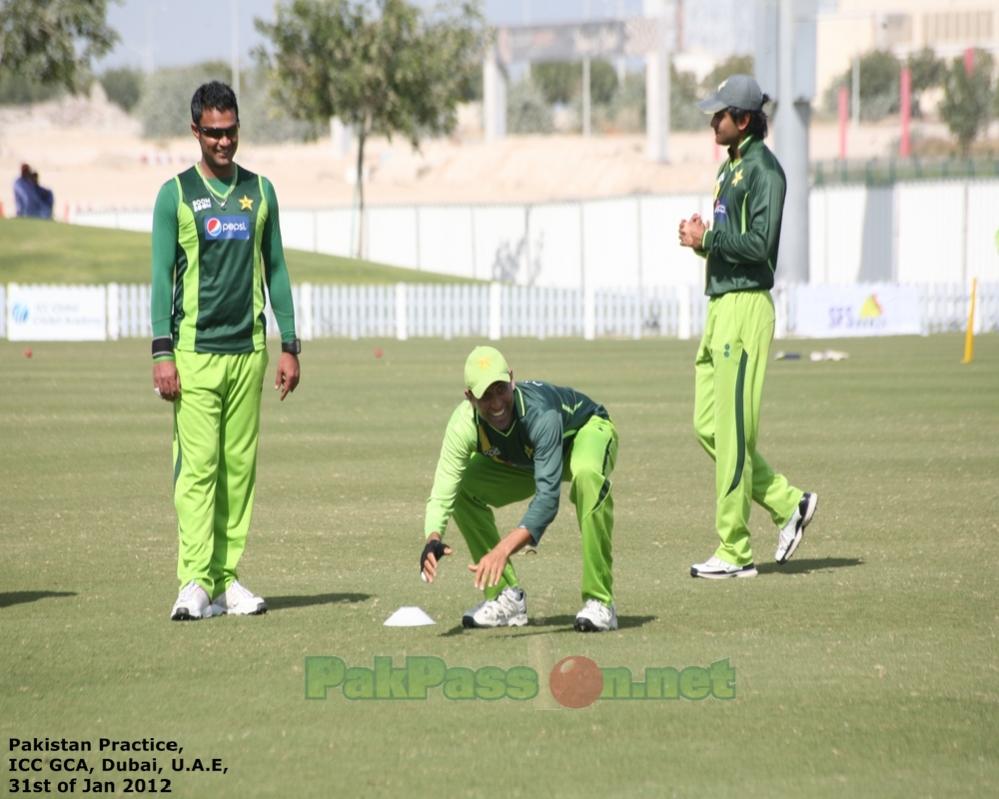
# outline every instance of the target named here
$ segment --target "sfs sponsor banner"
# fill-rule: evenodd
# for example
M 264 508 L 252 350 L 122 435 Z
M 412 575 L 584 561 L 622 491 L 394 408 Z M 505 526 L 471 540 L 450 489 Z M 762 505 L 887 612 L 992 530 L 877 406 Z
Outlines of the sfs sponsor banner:
M 913 287 L 885 285 L 831 286 L 817 286 L 807 285 L 797 287 L 796 334 L 804 337 L 827 338 L 891 335 L 921 334 L 919 292 Z
M 7 338 L 13 341 L 82 341 L 105 340 L 107 336 L 107 309 L 106 288 L 102 286 L 25 286 L 9 284 L 7 294 Z

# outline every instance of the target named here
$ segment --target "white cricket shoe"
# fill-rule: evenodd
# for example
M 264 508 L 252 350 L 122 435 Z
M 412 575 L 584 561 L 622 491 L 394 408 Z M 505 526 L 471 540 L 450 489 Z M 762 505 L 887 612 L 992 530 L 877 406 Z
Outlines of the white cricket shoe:
M 234 580 L 223 593 L 216 597 L 212 605 L 212 609 L 215 615 L 258 615 L 266 613 L 267 609 L 264 599 L 241 585 L 238 581 Z
M 576 614 L 574 628 L 577 632 L 600 632 L 618 629 L 618 624 L 615 605 L 611 604 L 609 606 L 593 598 L 586 600 L 583 608 Z
M 698 577 L 710 579 L 717 579 L 754 577 L 759 573 L 753 563 L 740 566 L 723 561 L 716 556 L 712 556 L 705 562 L 692 565 L 690 572 L 692 577 Z
M 805 529 L 811 520 L 817 507 L 818 497 L 816 493 L 806 492 L 800 501 L 797 508 L 789 520 L 779 531 L 775 560 L 778 564 L 782 564 L 791 558 L 801 541 Z
M 198 620 L 211 617 L 214 613 L 207 593 L 197 582 L 191 581 L 181 589 L 171 611 L 170 620 L 178 621 Z
M 462 623 L 465 628 L 487 628 L 509 626 L 525 626 L 528 622 L 526 599 L 526 595 L 522 588 L 506 587 L 495 600 L 488 600 L 465 612 L 462 619 Z

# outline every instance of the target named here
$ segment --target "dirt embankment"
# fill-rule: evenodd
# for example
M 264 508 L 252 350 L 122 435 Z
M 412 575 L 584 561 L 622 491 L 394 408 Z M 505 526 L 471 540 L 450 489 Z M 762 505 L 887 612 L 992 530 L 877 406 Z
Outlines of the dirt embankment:
M 371 140 L 366 149 L 366 201 L 371 204 L 516 203 L 653 193 L 703 192 L 710 190 L 719 153 L 709 128 L 697 133 L 674 133 L 669 140 L 670 163 L 658 164 L 646 160 L 644 135 L 581 136 L 577 135 L 515 136 L 487 144 L 473 122 L 450 139 L 427 141 L 417 153 L 403 140 Z M 0 108 L 0 201 L 7 216 L 13 215 L 12 184 L 23 161 L 40 173 L 40 182 L 55 191 L 57 216 L 61 218 L 68 209 L 150 208 L 161 184 L 199 158 L 197 143 L 191 138 L 155 142 L 141 137 L 140 124 L 103 98 L 68 98 L 28 108 Z M 328 138 L 309 144 L 257 145 L 251 129 L 243 130 L 238 160 L 273 180 L 283 207 L 300 208 L 349 205 L 354 193 L 354 156 L 337 154 Z M 849 158 L 886 157 L 897 151 L 898 124 L 862 126 L 848 134 Z M 810 137 L 810 154 L 813 159 L 833 159 L 838 155 L 839 139 L 835 124 L 814 124 Z M 916 131 L 925 135 L 943 135 L 938 124 Z

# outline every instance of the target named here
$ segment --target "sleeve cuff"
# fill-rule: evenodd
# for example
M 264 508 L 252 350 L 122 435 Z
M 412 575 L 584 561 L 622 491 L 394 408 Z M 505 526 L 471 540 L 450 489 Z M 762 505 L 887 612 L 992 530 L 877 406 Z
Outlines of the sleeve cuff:
M 172 337 L 168 336 L 161 336 L 153 339 L 151 348 L 152 352 L 152 356 L 154 360 L 169 359 L 173 359 L 174 355 L 174 350 Z

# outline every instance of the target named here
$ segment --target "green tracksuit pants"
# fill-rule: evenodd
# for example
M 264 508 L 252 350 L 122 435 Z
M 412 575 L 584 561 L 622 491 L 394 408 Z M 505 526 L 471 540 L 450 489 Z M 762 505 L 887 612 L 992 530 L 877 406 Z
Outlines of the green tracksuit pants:
M 268 358 L 266 351 L 241 354 L 211 354 L 176 351 L 175 355 L 182 395 L 174 404 L 174 499 L 178 520 L 179 552 L 177 573 L 181 587 L 194 580 L 213 598 L 222 593 L 237 576 L 236 567 L 243 552 L 252 516 L 262 385 Z
M 618 437 L 615 426 L 608 420 L 593 416 L 576 434 L 569 459 L 563 470 L 563 481 L 570 481 L 570 499 L 575 507 L 582 540 L 582 595 L 584 600 L 592 598 L 610 605 L 613 601 L 612 555 L 613 505 L 610 477 L 617 457 Z M 536 488 L 532 473 L 506 466 L 476 452 L 472 457 L 463 476 L 452 517 L 460 530 L 476 563 L 501 540 L 492 508 L 531 498 Z M 498 585 L 485 590 L 486 599 L 495 598 L 504 588 L 518 585 L 513 563 L 508 563 Z
M 801 490 L 790 485 L 785 477 L 772 469 L 757 449 L 761 400 L 775 318 L 772 299 L 768 291 L 747 291 L 730 293 L 710 299 L 705 329 L 695 361 L 695 394 L 694 427 L 700 443 L 715 462 L 716 498 L 715 524 L 721 543 L 714 555 L 722 560 L 739 566 L 753 562 L 748 522 L 753 499 L 767 510 L 775 524 L 781 526 L 790 519 L 803 495 Z

